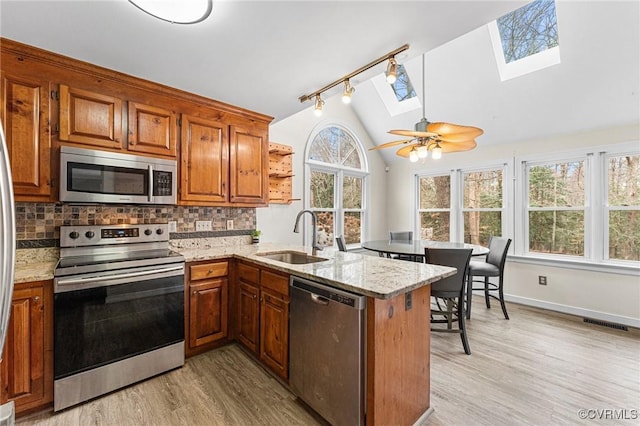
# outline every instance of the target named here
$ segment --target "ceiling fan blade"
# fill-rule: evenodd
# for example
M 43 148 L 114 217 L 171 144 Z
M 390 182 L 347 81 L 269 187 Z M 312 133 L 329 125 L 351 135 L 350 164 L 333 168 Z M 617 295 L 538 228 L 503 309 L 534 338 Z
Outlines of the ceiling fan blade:
M 438 136 L 435 140 L 444 141 L 452 143 L 460 143 L 475 139 L 479 135 L 475 135 L 470 133 L 457 133 L 455 134 L 445 134 Z
M 430 131 L 428 132 L 417 131 L 411 130 L 401 130 L 395 129 L 397 130 L 390 130 L 388 133 L 392 134 L 417 138 L 423 138 L 434 137 L 438 136 L 438 134 Z
M 450 123 L 442 122 L 436 122 L 434 123 L 430 123 L 427 127 L 427 131 L 436 133 L 441 136 L 443 140 L 446 136 L 462 135 L 466 135 L 468 139 L 472 139 L 479 136 L 483 134 L 483 130 L 477 127 L 460 125 Z
M 394 141 L 386 143 L 370 148 L 369 147 L 369 151 L 382 149 L 394 146 L 408 143 L 414 141 L 414 139 L 406 139 L 408 140 L 404 140 Z
M 441 148 L 443 153 L 457 152 L 461 152 L 471 150 L 475 148 L 478 144 L 472 139 L 466 141 L 451 143 L 453 142 L 439 141 L 440 142 L 433 141 L 429 143 L 428 148 L 431 151 L 438 143 Z

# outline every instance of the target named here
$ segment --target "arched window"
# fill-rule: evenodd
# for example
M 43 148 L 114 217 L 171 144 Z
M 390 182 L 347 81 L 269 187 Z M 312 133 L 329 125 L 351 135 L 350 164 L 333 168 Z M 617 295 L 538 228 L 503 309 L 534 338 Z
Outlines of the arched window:
M 336 236 L 344 236 L 347 245 L 359 245 L 362 241 L 365 229 L 366 217 L 366 198 L 367 166 L 363 148 L 352 132 L 341 126 L 335 125 L 327 125 L 313 133 L 307 145 L 306 166 L 307 175 L 305 192 L 306 191 L 307 208 L 315 211 L 318 217 L 318 231 L 319 243 L 324 246 L 334 246 Z

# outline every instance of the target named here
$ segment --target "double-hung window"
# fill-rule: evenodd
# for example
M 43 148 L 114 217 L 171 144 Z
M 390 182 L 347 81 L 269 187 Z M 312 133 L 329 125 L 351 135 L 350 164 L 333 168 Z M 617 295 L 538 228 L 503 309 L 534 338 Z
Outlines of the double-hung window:
M 342 235 L 347 245 L 355 246 L 361 243 L 365 234 L 366 214 L 366 188 L 367 176 L 366 159 L 361 144 L 351 132 L 341 126 L 331 125 L 320 129 L 312 138 L 307 150 L 307 168 L 308 184 L 306 188 L 308 204 L 308 208 L 315 212 L 318 218 L 318 242 L 324 246 L 334 246 L 336 237 Z
M 417 176 L 418 190 L 418 210 L 417 215 L 418 219 L 420 239 L 426 239 L 436 241 L 450 241 L 451 237 L 451 174 L 440 174 L 442 175 L 424 176 Z
M 496 168 L 489 168 L 482 170 L 469 171 L 461 170 L 463 190 L 462 211 L 463 242 L 488 246 L 490 236 L 500 236 L 504 234 L 505 216 L 505 191 L 504 178 L 506 166 Z

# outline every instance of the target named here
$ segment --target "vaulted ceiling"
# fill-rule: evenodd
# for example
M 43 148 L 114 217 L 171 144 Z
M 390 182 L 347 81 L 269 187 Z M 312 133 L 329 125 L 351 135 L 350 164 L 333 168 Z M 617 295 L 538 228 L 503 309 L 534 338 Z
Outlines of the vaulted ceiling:
M 430 121 L 446 121 L 477 126 L 486 131 L 477 144 L 497 144 L 638 122 L 640 114 L 638 97 L 640 68 L 640 7 L 637 1 L 556 1 L 562 64 L 501 83 L 485 23 L 525 4 L 520 1 L 215 1 L 212 18 L 195 25 L 176 25 L 153 19 L 124 0 L 60 0 L 31 1 L 1 0 L 0 5 L 0 36 L 273 116 L 277 122 L 312 105 L 308 102 L 301 105 L 297 97 L 314 91 L 407 42 L 411 47 L 398 61 L 404 63 L 421 99 L 422 95 L 421 53 L 426 52 L 426 114 Z M 352 105 L 376 145 L 396 139 L 386 132 L 393 128 L 411 129 L 422 115 L 421 109 L 391 117 L 369 79 L 385 71 L 385 63 L 351 80 L 356 89 Z M 393 149 L 382 152 L 387 163 L 396 159 Z M 339 96 L 339 87 L 326 94 Z

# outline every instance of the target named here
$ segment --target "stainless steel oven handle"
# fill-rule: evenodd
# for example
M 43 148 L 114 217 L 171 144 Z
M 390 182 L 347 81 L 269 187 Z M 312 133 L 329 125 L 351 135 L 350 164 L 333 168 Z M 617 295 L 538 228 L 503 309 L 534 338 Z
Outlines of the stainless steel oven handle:
M 159 274 L 183 270 L 183 265 L 173 267 L 160 269 L 156 269 L 144 271 L 113 275 L 106 275 L 93 277 L 70 279 L 59 279 L 56 285 L 61 286 L 79 284 L 84 284 L 115 279 L 125 279 Z
M 148 175 L 149 173 L 148 182 L 148 201 L 151 202 L 153 201 L 154 183 L 153 168 L 151 164 L 149 164 L 148 167 Z

